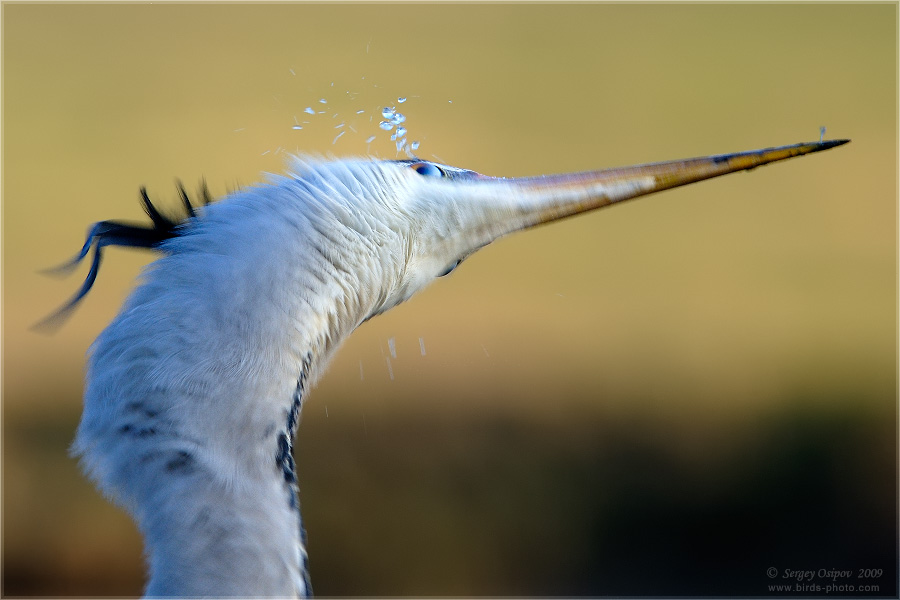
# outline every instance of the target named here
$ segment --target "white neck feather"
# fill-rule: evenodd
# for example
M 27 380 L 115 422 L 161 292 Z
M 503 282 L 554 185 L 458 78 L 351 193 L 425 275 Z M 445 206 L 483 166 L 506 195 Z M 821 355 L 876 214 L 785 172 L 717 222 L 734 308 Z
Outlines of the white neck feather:
M 211 206 L 179 236 L 164 245 L 165 256 L 152 264 L 116 319 L 98 338 L 91 350 L 83 416 L 74 448 L 89 473 L 109 495 L 131 512 L 145 537 L 150 567 L 149 596 L 301 596 L 309 594 L 305 543 L 296 496 L 291 446 L 303 396 L 340 342 L 362 321 L 386 307 L 405 268 L 405 258 L 385 249 L 405 247 L 393 224 L 363 219 L 342 201 L 357 175 L 348 166 L 346 172 L 306 173 L 304 180 L 281 178 L 263 193 L 255 187 Z M 355 248 L 356 252 L 336 255 L 340 248 Z M 310 193 L 327 186 L 328 194 Z

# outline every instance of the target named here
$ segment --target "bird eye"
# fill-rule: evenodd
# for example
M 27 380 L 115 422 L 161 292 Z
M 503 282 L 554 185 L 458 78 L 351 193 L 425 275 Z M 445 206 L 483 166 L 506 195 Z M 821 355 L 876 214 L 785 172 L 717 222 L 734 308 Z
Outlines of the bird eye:
M 434 164 L 429 162 L 421 161 L 423 162 L 417 162 L 410 165 L 411 168 L 421 175 L 428 177 L 444 177 L 445 175 L 444 171 Z

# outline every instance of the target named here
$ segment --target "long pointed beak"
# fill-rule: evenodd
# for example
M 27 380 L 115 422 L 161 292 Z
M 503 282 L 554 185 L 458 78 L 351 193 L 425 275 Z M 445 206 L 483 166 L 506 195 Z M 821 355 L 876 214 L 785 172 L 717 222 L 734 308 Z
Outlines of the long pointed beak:
M 825 150 L 848 143 L 847 139 L 797 144 L 743 152 L 569 174 L 508 179 L 502 180 L 515 188 L 517 211 L 522 219 L 519 223 L 524 228 L 552 221 L 633 198 L 742 170 L 748 170 L 770 163 Z

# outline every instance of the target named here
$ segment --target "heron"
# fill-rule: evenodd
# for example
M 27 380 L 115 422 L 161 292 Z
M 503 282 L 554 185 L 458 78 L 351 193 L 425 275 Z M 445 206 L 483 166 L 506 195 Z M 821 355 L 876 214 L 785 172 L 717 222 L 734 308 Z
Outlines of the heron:
M 306 537 L 300 511 L 293 445 L 303 402 L 343 340 L 365 321 L 403 302 L 437 278 L 452 272 L 466 257 L 504 235 L 663 190 L 839 146 L 849 141 L 841 138 L 742 152 L 570 174 L 515 178 L 494 177 L 418 158 L 395 160 L 293 157 L 285 173 L 196 208 L 181 190 L 187 216 L 177 221 L 159 213 L 142 187 L 141 194 L 150 225 L 104 220 L 91 227 L 81 251 L 60 270 L 69 272 L 91 253 L 91 268 L 78 294 L 44 325 L 64 319 L 93 286 L 105 246 L 153 248 L 162 255 L 143 271 L 141 281 L 89 350 L 82 416 L 72 448 L 84 471 L 109 498 L 129 512 L 144 537 L 148 567 L 146 596 L 307 596 L 311 595 Z

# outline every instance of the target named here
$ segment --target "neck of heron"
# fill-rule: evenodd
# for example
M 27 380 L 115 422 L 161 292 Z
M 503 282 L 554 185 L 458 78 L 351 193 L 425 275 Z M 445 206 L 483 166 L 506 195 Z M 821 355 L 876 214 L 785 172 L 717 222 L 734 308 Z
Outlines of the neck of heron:
M 94 346 L 84 414 L 75 447 L 91 475 L 134 516 L 145 538 L 150 573 L 147 596 L 305 596 L 310 594 L 305 534 L 301 518 L 293 453 L 293 437 L 311 378 L 314 352 L 307 350 L 289 370 L 286 359 L 276 361 L 267 374 L 231 376 L 241 368 L 230 360 L 189 378 L 178 368 L 192 370 L 187 364 L 178 366 L 179 357 L 164 350 L 168 346 L 158 338 L 143 344 L 113 343 L 123 338 L 109 329 Z M 229 351 L 209 340 L 220 354 L 227 357 Z M 123 371 L 133 376 L 123 390 Z M 201 352 L 197 345 L 186 354 Z
M 342 318 L 340 303 L 322 313 L 303 310 L 301 304 L 267 307 L 266 315 L 291 314 L 288 320 L 254 316 L 258 321 L 249 327 L 245 310 L 234 304 L 224 316 L 198 302 L 199 309 L 177 298 L 167 307 L 170 295 L 152 293 L 157 281 L 153 278 L 137 290 L 122 313 L 98 339 L 92 350 L 83 417 L 74 449 L 99 485 L 132 513 L 145 537 L 150 573 L 148 596 L 302 596 L 310 594 L 305 534 L 301 518 L 292 448 L 301 410 L 315 374 L 339 340 L 346 336 L 359 320 Z
M 250 191 L 211 207 L 190 233 L 169 241 L 165 255 L 150 267 L 122 310 L 91 348 L 82 420 L 73 450 L 100 487 L 133 514 L 145 538 L 151 571 L 148 596 L 292 596 L 309 594 L 305 542 L 297 497 L 292 446 L 302 404 L 314 380 L 338 345 L 358 324 L 384 304 L 403 254 L 376 260 L 390 230 L 366 234 L 325 219 L 323 209 L 311 204 L 298 213 L 297 189 L 282 188 L 283 196 Z M 339 254 L 340 249 L 359 247 L 366 251 Z

